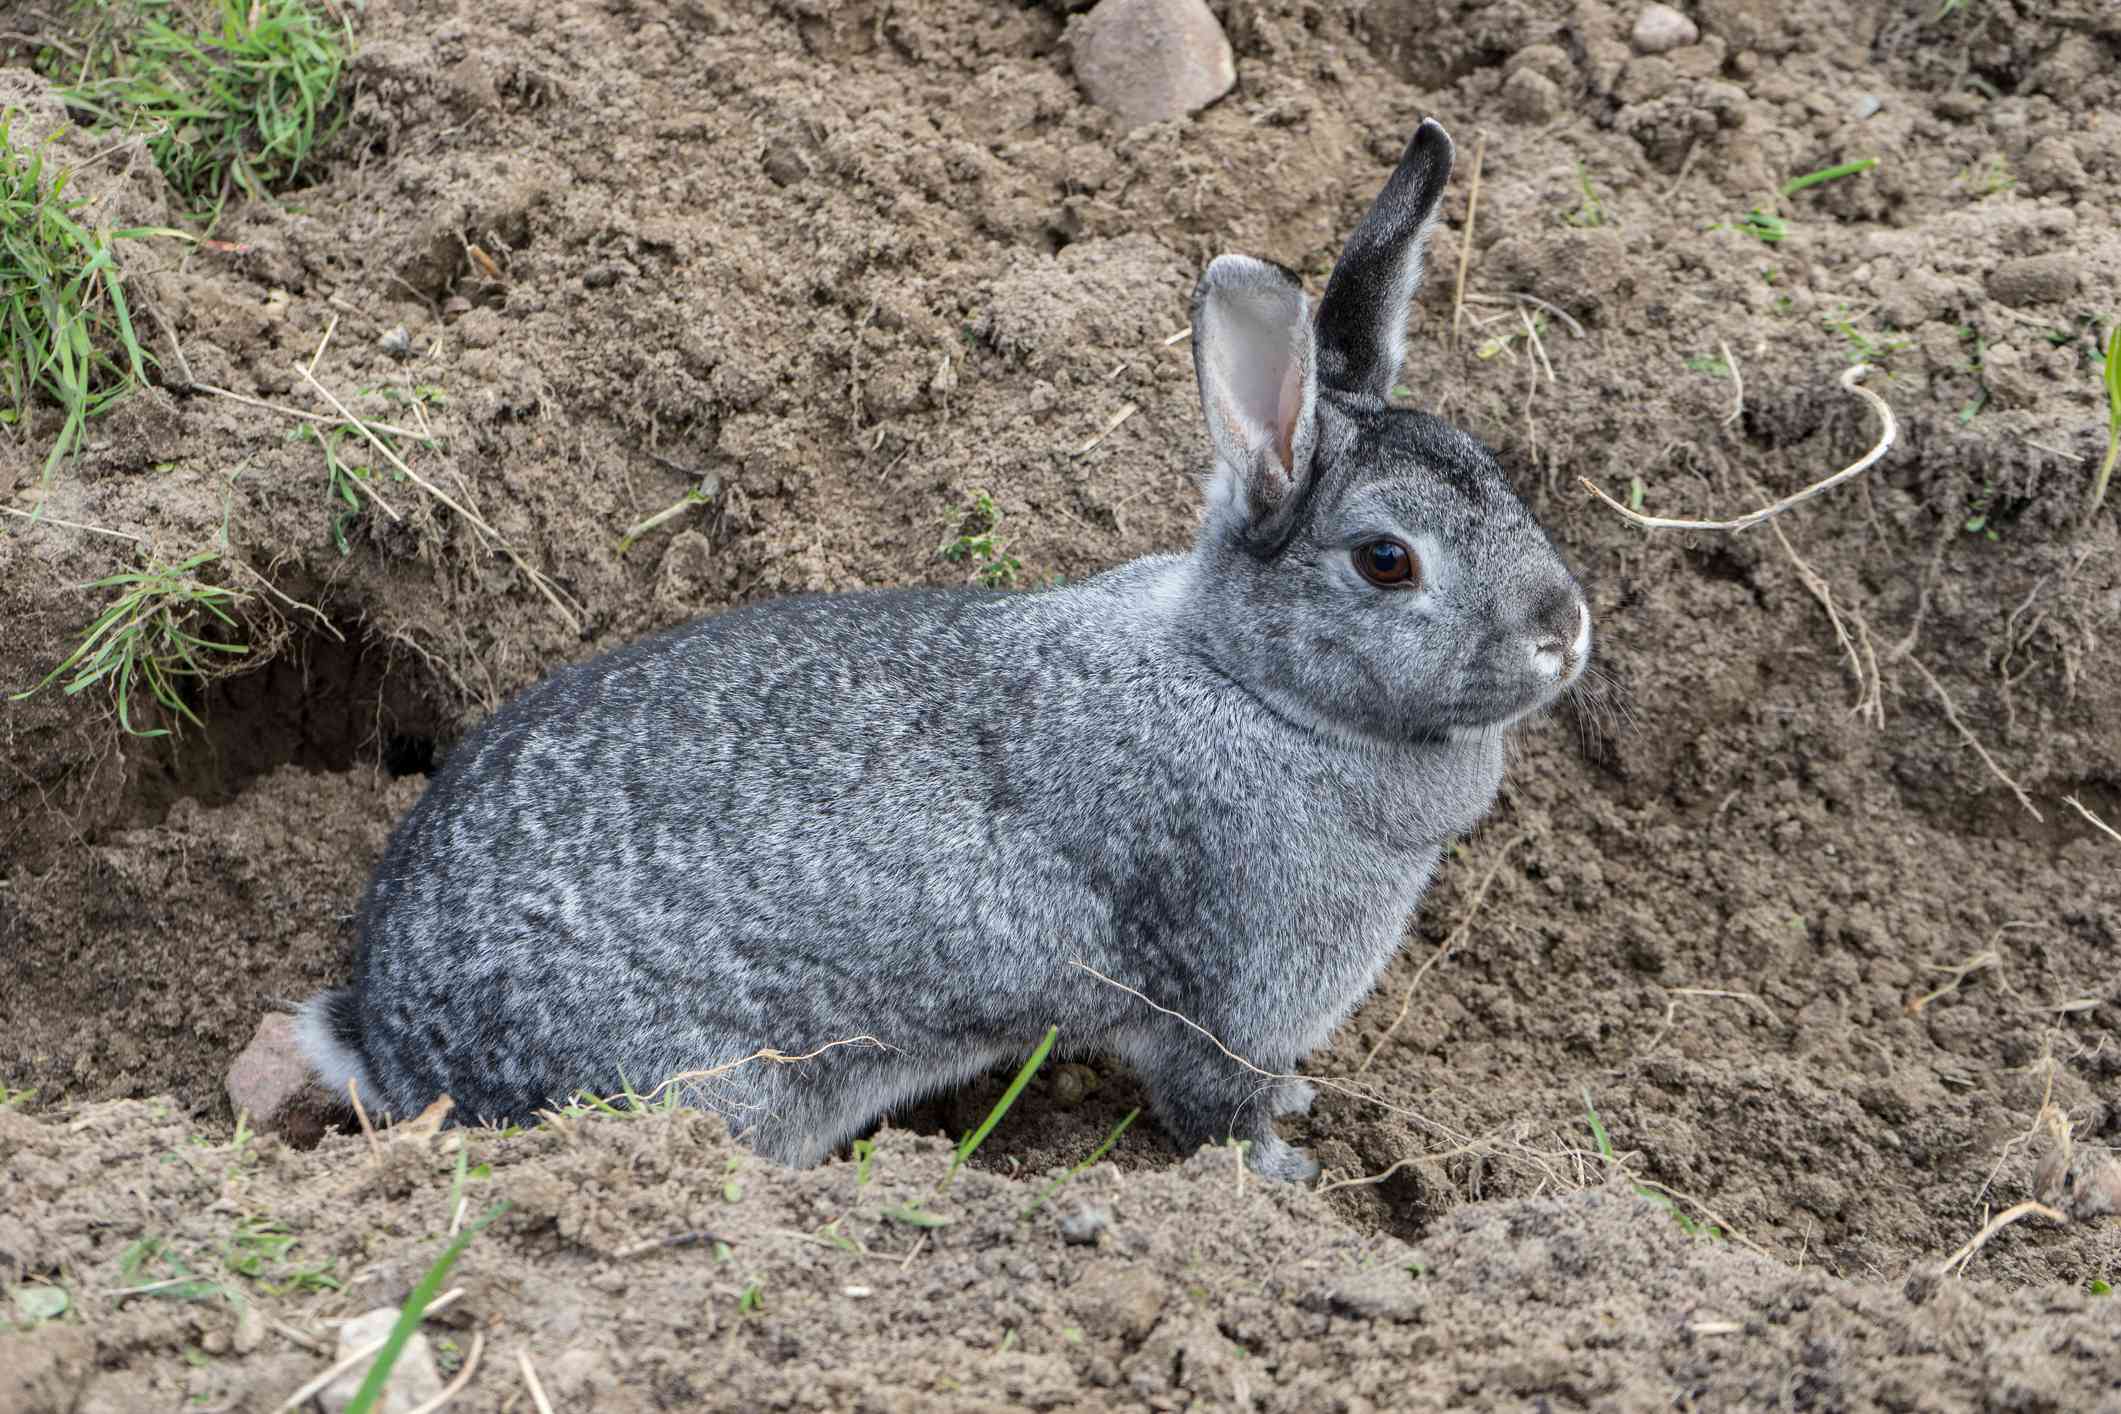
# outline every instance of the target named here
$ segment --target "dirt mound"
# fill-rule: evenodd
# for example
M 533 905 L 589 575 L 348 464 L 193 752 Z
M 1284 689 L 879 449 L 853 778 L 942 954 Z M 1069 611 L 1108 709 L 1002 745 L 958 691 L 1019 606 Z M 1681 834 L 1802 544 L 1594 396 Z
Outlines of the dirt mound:
M 2111 1302 L 2082 1292 L 1988 1293 L 1952 1280 L 1846 1281 L 1683 1232 L 1666 1211 L 1618 1187 L 1469 1207 L 1441 1221 L 1417 1244 L 1352 1231 L 1311 1194 L 1250 1177 L 1225 1149 L 1141 1173 L 1095 1165 L 1038 1206 L 1041 1184 L 950 1168 L 950 1145 L 891 1131 L 862 1159 L 795 1173 L 760 1164 L 697 1113 L 576 1121 L 506 1140 L 472 1133 L 461 1167 L 450 1142 L 395 1139 L 372 1156 L 351 1138 L 299 1155 L 270 1140 L 207 1145 L 171 1107 L 122 1102 L 89 1110 L 64 1127 L 0 1111 L 0 1131 L 27 1203 L 0 1217 L 0 1262 L 75 1275 L 95 1333 L 93 1365 L 80 1358 L 78 1328 L 61 1323 L 2 1340 L 20 1384 L 42 1383 L 50 1408 L 273 1407 L 326 1363 L 299 1341 L 330 1344 L 316 1313 L 395 1304 L 446 1244 L 453 1217 L 508 1208 L 470 1243 L 448 1280 L 464 1294 L 428 1325 L 448 1372 L 481 1350 L 462 1408 L 501 1409 L 522 1392 L 516 1357 L 530 1355 L 557 1408 L 948 1409 L 1244 1408 L 1270 1410 L 1556 1407 L 2093 1409 L 2121 1395 L 2111 1347 Z
M 1978 1295 L 1947 1284 L 1914 1303 L 1901 1279 L 2030 1194 L 2045 1102 L 2091 1147 L 2121 1143 L 2121 848 L 2065 800 L 2121 825 L 2121 559 L 2114 502 L 2081 521 L 2088 482 L 2105 453 L 2098 342 L 2121 315 L 2121 25 L 2111 6 L 1699 0 L 1696 43 L 1636 54 L 1633 9 L 1600 0 L 1219 6 L 1239 64 L 1237 89 L 1190 121 L 1127 131 L 1079 98 L 1060 6 L 769 0 L 373 4 L 357 16 L 350 122 L 286 206 L 234 206 L 217 245 L 120 244 L 161 365 L 156 386 L 91 426 L 91 444 L 41 483 L 42 420 L 0 435 L 0 504 L 136 537 L 172 564 L 203 548 L 246 597 L 250 669 L 199 696 L 205 727 L 142 742 L 116 733 L 94 697 L 49 692 L 0 708 L 0 1080 L 60 1106 L 47 1121 L 8 1116 L 9 1170 L 40 1164 L 177 1180 L 162 1154 L 227 1140 L 221 1079 L 260 1013 L 345 975 L 348 916 L 390 824 L 464 725 L 559 663 L 724 604 L 810 589 L 959 581 L 988 570 L 1028 587 L 1183 543 L 1203 455 L 1185 297 L 1204 260 L 1243 249 L 1302 270 L 1315 286 L 1418 117 L 1433 113 L 1460 144 L 1430 281 L 1413 317 L 1409 395 L 1491 443 L 1592 595 L 1599 679 L 1585 701 L 1520 738 L 1501 805 L 1463 842 L 1411 928 L 1406 957 L 1312 1069 L 1363 1095 L 1329 1092 L 1288 1137 L 1313 1146 L 1333 1179 L 1386 1176 L 1318 1199 L 1242 1187 L 1142 1125 L 1070 1196 L 1109 1195 L 1120 1216 L 1104 1246 L 1058 1247 L 1046 1222 L 1004 1221 L 1022 1191 L 987 1173 L 959 1178 L 948 1280 L 830 1246 L 772 1248 L 722 1277 L 710 1356 L 621 1322 L 703 1327 L 691 1258 L 616 1259 L 555 1233 L 598 1214 L 641 1235 L 725 1220 L 720 1141 L 686 1120 L 494 1142 L 495 1185 L 527 1185 L 481 1250 L 525 1275 L 465 1320 L 568 1347 L 577 1389 L 624 1374 L 671 1404 L 711 1403 L 741 1369 L 754 1401 L 2095 1405 L 2118 1397 L 2079 1355 L 2121 1242 L 2106 1226 L 2010 1227 L 1982 1251 Z M 256 1160 L 303 1246 L 377 1268 L 309 1315 L 399 1299 L 444 1223 L 426 1168 L 385 1182 L 341 1148 Z M 140 562 L 111 536 L 0 521 L 0 684 L 27 687 L 64 656 L 103 601 L 73 587 Z M 281 1396 L 318 1362 L 290 1345 L 194 1391 L 183 1324 L 203 1309 L 79 1305 L 110 1379 L 157 1389 Z M 1743 512 L 1819 479 L 1870 445 L 1875 421 L 1835 385 L 1849 363 L 1872 364 L 1901 443 L 1871 473 L 1778 521 L 1738 535 L 1644 532 L 1589 500 L 1586 477 L 1652 514 L 1699 519 Z M 1079 1161 L 1141 1097 L 1123 1070 L 1077 1104 L 1043 1078 L 981 1154 L 980 1166 L 1040 1172 Z M 106 1289 L 123 1245 L 173 1224 L 213 1251 L 230 1219 L 186 1185 L 89 1245 L 35 1234 L 7 1247 L 9 1280 Z M 316 441 L 289 436 L 324 404 L 299 372 L 404 430 L 395 442 L 428 489 L 377 466 L 349 516 Z M 65 134 L 84 183 L 127 219 L 167 219 L 169 201 L 133 151 Z M 1588 1154 L 1586 1092 L 1634 1172 L 1734 1236 L 1713 1244 L 1613 1192 Z M 1076 1263 L 1155 1297 L 1137 1335 L 1065 1316 Z M 1371 1310 L 1319 1298 L 1309 1262 L 1436 1269 Z M 758 1203 L 808 1204 L 773 1223 L 813 1234 L 854 1180 L 747 1176 Z M 930 1134 L 969 1130 L 999 1081 L 896 1118 Z M 939 556 L 987 494 L 1001 546 L 992 563 Z M 8 98 L 49 129 L 60 110 L 24 69 L 0 70 Z M 535 1294 L 538 1258 L 580 1263 L 560 1295 Z M 581 1195 L 556 1219 L 531 1206 L 567 1174 Z M 1781 194 L 1809 173 L 1876 158 L 1875 168 Z M 169 1095 L 166 1119 L 89 1102 Z M 764 1316 L 738 1319 L 733 1296 L 766 1278 Z M 633 1147 L 699 1151 L 686 1177 Z M 907 1233 L 864 1229 L 878 1251 L 910 1250 Z

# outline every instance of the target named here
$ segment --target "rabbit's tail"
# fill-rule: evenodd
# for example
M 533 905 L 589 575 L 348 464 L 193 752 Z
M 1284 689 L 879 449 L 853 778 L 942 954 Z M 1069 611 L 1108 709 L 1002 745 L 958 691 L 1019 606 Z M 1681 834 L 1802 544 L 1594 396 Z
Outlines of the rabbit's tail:
M 321 991 L 300 1008 L 296 1016 L 297 1045 L 323 1086 L 343 1101 L 351 1084 L 356 1086 L 366 1105 L 379 1105 L 382 1095 L 371 1074 L 363 1049 L 356 994 L 351 987 Z

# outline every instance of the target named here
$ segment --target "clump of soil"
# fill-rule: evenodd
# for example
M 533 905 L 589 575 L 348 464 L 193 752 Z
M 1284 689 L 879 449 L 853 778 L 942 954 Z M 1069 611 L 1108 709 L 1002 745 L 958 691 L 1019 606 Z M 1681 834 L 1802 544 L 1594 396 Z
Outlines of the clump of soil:
M 1498 811 L 1449 861 L 1378 996 L 1309 1067 L 1347 1083 L 1288 1131 L 1351 1185 L 1315 1197 L 1266 1191 L 1138 1126 L 1068 1194 L 1115 1210 L 1099 1246 L 1066 1246 L 1008 1175 L 1076 1164 L 1141 1097 L 1122 1069 L 1033 1088 L 950 1193 L 958 1221 L 923 1248 L 875 1214 L 935 1177 L 922 1140 L 892 1138 L 877 1183 L 743 1168 L 744 1201 L 720 1201 L 730 1149 L 692 1118 L 473 1142 L 518 1206 L 466 1259 L 490 1286 L 456 1318 L 561 1369 L 568 1390 L 657 1391 L 664 1402 L 1070 1404 L 1523 1402 L 2090 1407 L 2115 1396 L 2094 1284 L 2121 1268 L 2112 1222 L 2019 1222 L 1991 1239 L 1959 1282 L 1916 1281 L 2036 1182 L 2045 1105 L 2090 1153 L 2121 1143 L 2121 847 L 2065 801 L 2121 825 L 2121 536 L 2078 512 L 2105 439 L 2096 345 L 2121 308 L 2121 20 L 2101 6 L 1692 3 L 1699 41 L 1653 56 L 1629 48 L 1636 10 L 1593 0 L 1225 5 L 1239 86 L 1193 120 L 1127 131 L 1075 92 L 1060 7 L 925 0 L 848 4 L 496 2 L 371 8 L 357 18 L 351 118 L 306 191 L 232 209 L 209 247 L 122 243 L 161 369 L 47 485 L 34 426 L 0 438 L 0 504 L 136 536 L 165 564 L 212 545 L 248 601 L 255 665 L 198 698 L 207 727 L 148 742 L 120 736 L 93 699 L 43 694 L 0 711 L 0 1078 L 52 1109 L 0 1117 L 8 1170 L 32 1186 L 0 1246 L 6 1282 L 56 1277 L 80 1294 L 72 1317 L 10 1341 L 122 1406 L 175 1391 L 274 1403 L 319 1364 L 284 1342 L 194 1375 L 182 1359 L 227 1307 L 106 1300 L 127 1243 L 170 1232 L 209 1254 L 241 1215 L 277 1215 L 357 1289 L 273 1307 L 301 1325 L 400 1299 L 436 1248 L 450 1161 L 258 1147 L 238 1183 L 212 1149 L 234 1132 L 220 1080 L 262 1013 L 345 976 L 353 905 L 390 825 L 462 728 L 552 667 L 718 606 L 794 591 L 963 580 L 980 567 L 937 554 L 984 491 L 1030 586 L 1185 541 L 1205 452 L 1183 326 L 1197 269 L 1226 248 L 1275 258 L 1318 281 L 1420 115 L 1441 117 L 1462 155 L 1413 322 L 1409 396 L 1488 440 L 1593 596 L 1600 675 L 1586 701 L 1522 732 Z M 6 518 L 0 563 L 0 683 L 26 688 L 62 658 L 101 601 L 75 586 L 136 563 L 125 541 Z M 1870 446 L 1875 420 L 1835 379 L 1857 359 L 1903 423 L 1900 443 L 1872 473 L 1741 535 L 1643 532 L 1586 498 L 1578 476 L 1667 517 L 1735 515 L 1812 483 Z M 368 456 L 384 499 L 349 519 L 293 410 L 326 410 L 296 364 L 392 426 L 409 468 L 457 509 Z M 152 166 L 79 132 L 56 139 L 113 212 L 168 216 Z M 1586 1092 L 1628 1170 L 1728 1237 L 1702 1241 L 1619 1186 L 1589 1140 Z M 689 1249 L 619 1259 L 620 1238 L 736 1224 L 730 1264 Z M 896 1119 L 954 1137 L 992 1105 L 1000 1080 Z M 26 69 L 0 69 L 0 91 L 52 131 L 64 116 Z M 874 1258 L 786 1238 L 848 1212 Z M 1790 178 L 1871 156 L 1875 169 L 1779 197 Z M 1134 1317 L 1082 1313 L 1111 1282 L 1140 1292 Z M 703 487 L 713 493 L 620 550 L 622 532 Z M 1773 243 L 1746 229 L 1755 208 L 1788 223 Z

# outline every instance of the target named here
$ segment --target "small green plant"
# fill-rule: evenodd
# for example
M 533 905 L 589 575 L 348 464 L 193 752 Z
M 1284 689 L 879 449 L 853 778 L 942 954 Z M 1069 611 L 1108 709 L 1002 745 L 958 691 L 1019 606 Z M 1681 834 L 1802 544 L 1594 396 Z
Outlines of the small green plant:
M 26 1105 L 32 1101 L 37 1093 L 34 1088 L 14 1088 L 0 1083 L 0 1109 L 5 1109 L 20 1105 Z
M 1783 185 L 1778 194 L 1785 198 L 1812 187 L 1869 171 L 1878 166 L 1880 158 L 1868 158 L 1839 164 L 1794 177 Z
M 307 1266 L 296 1264 L 290 1258 L 298 1238 L 276 1219 L 245 1219 L 232 1235 L 223 1255 L 229 1271 L 254 1281 L 268 1294 L 279 1295 L 340 1290 L 343 1285 L 334 1274 L 335 1260 Z
M 938 1186 L 938 1191 L 950 1183 L 961 1166 L 968 1161 L 1006 1114 L 1046 1060 L 1057 1038 L 1058 1028 L 1050 1025 L 1042 1039 L 983 1121 L 961 1142 L 949 1168 Z
M 1028 1219 L 1078 1175 L 1102 1159 L 1118 1141 L 1140 1112 L 1138 1108 L 1128 1112 L 1088 1156 L 1046 1187 L 1020 1215 L 1020 1220 Z
M 24 700 L 71 673 L 62 691 L 69 697 L 99 686 L 111 695 L 122 730 L 142 738 L 169 735 L 169 728 L 136 726 L 132 712 L 142 691 L 177 718 L 203 725 L 181 696 L 184 685 L 206 682 L 227 670 L 213 655 L 239 656 L 249 652 L 248 646 L 199 636 L 203 616 L 232 629 L 238 626 L 226 610 L 250 595 L 203 582 L 197 574 L 220 557 L 218 551 L 203 551 L 173 566 L 157 565 L 108 577 L 80 587 L 121 591 L 90 626 L 69 655 L 35 686 L 13 695 L 13 700 Z
M 2095 1277 L 2089 1280 L 2088 1285 L 2089 1294 L 2096 1296 L 2105 1296 L 2111 1294 L 2113 1288 L 2107 1280 Z
M 1969 424 L 1985 406 L 1991 393 L 1981 377 L 1985 356 L 1985 342 L 1977 330 L 1971 326 L 1961 326 L 1960 340 L 1973 344 L 1967 367 L 1977 379 L 1976 392 L 1960 410 L 1957 421 L 1963 426 Z
M 1722 380 L 1727 380 L 1730 375 L 1729 365 L 1720 356 L 1706 355 L 1689 356 L 1685 361 L 1685 366 L 1690 370 Z
M 763 1281 L 755 1279 L 747 1284 L 740 1295 L 738 1304 L 739 1314 L 750 1315 L 760 1312 L 763 1306 Z
M 856 1176 L 857 1186 L 865 1186 L 871 1181 L 875 1151 L 874 1141 L 866 1139 L 855 1139 L 852 1143 L 852 1153 L 856 1166 Z
M 1021 560 L 1007 552 L 1008 544 L 998 538 L 1001 515 L 990 494 L 983 489 L 956 515 L 956 535 L 942 544 L 938 552 L 941 558 L 952 563 L 968 563 L 975 566 L 973 577 L 988 587 L 1005 588 L 1014 584 L 1022 573 Z
M 1687 1235 L 1714 1241 L 1723 1239 L 1724 1233 L 1713 1224 L 1698 1222 L 1687 1215 L 1669 1195 L 1638 1181 L 1631 1185 L 1637 1195 L 1668 1211 Z M 1608 1134 L 1593 1104 L 1590 1093 L 1587 1088 L 1584 1093 L 1587 1119 L 1599 1154 L 1612 1166 L 1627 1171 L 1616 1155 Z
M 1827 331 L 1840 335 L 1847 344 L 1854 361 L 1871 364 L 1883 364 L 1893 354 L 1909 347 L 1912 341 L 1904 337 L 1874 336 L 1861 328 L 1845 303 L 1831 314 L 1821 316 L 1822 325 Z
M 1961 170 L 1954 179 L 1954 184 L 1971 187 L 1983 196 L 1996 195 L 2014 188 L 2015 179 L 2005 158 L 1998 153 L 1982 168 L 1971 166 Z
M 429 1268 L 401 1307 L 399 1316 L 346 1410 L 346 1414 L 369 1414 L 378 1406 L 389 1377 L 411 1336 L 425 1316 L 426 1309 L 439 1294 L 451 1268 L 478 1233 L 508 1210 L 507 1202 L 496 1205 L 463 1229 Z
M 320 143 L 336 130 L 346 111 L 337 89 L 351 46 L 350 23 L 333 24 L 306 0 L 217 0 L 218 27 L 190 34 L 158 17 L 161 6 L 135 0 L 138 29 L 122 39 L 111 70 L 61 91 L 67 103 L 113 131 L 145 126 L 148 151 L 176 192 L 210 223 L 237 192 L 256 199 L 298 178 Z
M 1781 217 L 1756 206 L 1735 222 L 1725 223 L 1728 227 L 1749 235 L 1767 244 L 1778 244 L 1789 236 L 1789 223 Z
M 1564 223 L 1573 227 L 1584 228 L 1600 227 L 1607 223 L 1607 217 L 1604 209 L 1597 197 L 1587 170 L 1582 162 L 1578 161 L 1576 167 L 1582 199 L 1576 209 L 1564 216 Z
M 109 231 L 92 230 L 78 219 L 89 198 L 72 193 L 73 171 L 50 169 L 43 149 L 20 151 L 12 138 L 13 115 L 0 115 L 0 379 L 6 393 L 0 421 L 26 433 L 31 400 L 40 394 L 58 405 L 65 417 L 43 465 L 46 478 L 83 440 L 87 420 L 108 408 L 146 380 L 150 358 L 138 341 L 113 241 L 184 234 L 167 228 L 140 227 Z
M 2101 363 L 2103 384 L 2107 395 L 2108 413 L 2108 440 L 2105 455 L 2087 494 L 2085 516 L 2087 520 L 2098 511 L 2104 500 L 2117 460 L 2121 458 L 2121 321 L 2117 321 L 2109 336 Z

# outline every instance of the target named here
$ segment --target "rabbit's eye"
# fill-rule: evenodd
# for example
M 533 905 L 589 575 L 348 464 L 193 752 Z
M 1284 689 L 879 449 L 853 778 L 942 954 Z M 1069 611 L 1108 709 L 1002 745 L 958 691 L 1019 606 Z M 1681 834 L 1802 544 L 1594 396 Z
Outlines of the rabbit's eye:
M 1375 585 L 1388 588 L 1413 588 L 1419 585 L 1419 563 L 1414 553 L 1402 543 L 1393 539 L 1379 539 L 1356 547 L 1352 553 L 1355 567 L 1366 580 Z

